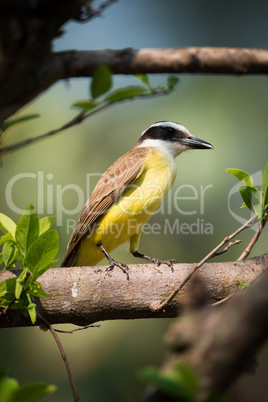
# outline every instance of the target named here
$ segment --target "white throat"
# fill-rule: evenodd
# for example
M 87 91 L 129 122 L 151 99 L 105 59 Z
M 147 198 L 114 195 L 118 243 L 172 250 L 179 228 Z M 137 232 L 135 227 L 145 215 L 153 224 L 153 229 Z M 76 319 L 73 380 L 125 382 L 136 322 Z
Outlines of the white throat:
M 160 139 L 145 139 L 141 144 L 136 147 L 153 147 L 157 148 L 161 151 L 166 153 L 168 155 L 174 159 L 177 156 L 184 151 L 190 148 L 177 142 L 172 142 Z

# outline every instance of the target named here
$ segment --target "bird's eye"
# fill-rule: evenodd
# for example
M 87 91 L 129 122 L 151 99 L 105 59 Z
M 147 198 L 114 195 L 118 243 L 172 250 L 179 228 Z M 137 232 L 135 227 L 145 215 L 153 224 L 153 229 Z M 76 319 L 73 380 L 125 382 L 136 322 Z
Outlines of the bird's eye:
M 171 127 L 168 127 L 167 130 L 169 134 L 174 134 L 175 133 L 175 129 Z

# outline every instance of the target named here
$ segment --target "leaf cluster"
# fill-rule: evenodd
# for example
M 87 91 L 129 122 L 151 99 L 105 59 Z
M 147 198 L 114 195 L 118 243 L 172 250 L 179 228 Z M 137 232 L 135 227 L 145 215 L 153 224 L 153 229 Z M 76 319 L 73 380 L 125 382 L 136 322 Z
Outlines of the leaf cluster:
M 4 371 L 0 375 L 0 396 L 1 402 L 32 402 L 37 401 L 41 398 L 55 391 L 56 387 L 53 385 L 42 382 L 27 384 L 23 386 L 20 386 L 17 380 L 8 376 Z
M 259 220 L 267 219 L 268 205 L 268 162 L 267 162 L 264 169 L 261 182 L 260 191 L 255 186 L 252 176 L 246 172 L 242 170 L 236 169 L 226 169 L 226 171 L 232 174 L 240 180 L 243 184 L 239 189 L 241 196 L 244 202 L 241 208 L 249 208 L 254 214 L 258 215 Z
M 39 219 L 38 215 L 33 205 L 29 204 L 21 216 L 17 225 L 8 217 L 0 212 L 0 228 L 4 234 L 0 239 L 0 245 L 3 245 L 2 251 L 0 255 L 0 263 L 4 263 L 4 270 L 15 268 L 18 261 L 21 269 L 21 274 L 17 277 L 8 279 L 0 284 L 0 306 L 3 308 L 21 309 L 25 316 L 29 315 L 33 325 L 36 321 L 36 304 L 32 302 L 31 296 L 40 297 L 50 297 L 42 289 L 40 283 L 36 280 L 56 262 L 55 257 L 59 247 L 59 241 L 58 232 L 54 229 L 49 229 L 55 220 L 55 217 L 46 217 Z
M 200 385 L 197 372 L 189 365 L 184 362 L 180 359 L 175 361 L 171 370 L 164 372 L 153 366 L 142 369 L 139 373 L 139 378 L 147 383 L 151 384 L 158 388 L 161 392 L 175 399 L 173 401 L 196 402 L 198 399 L 198 393 L 200 389 Z M 212 394 L 204 402 L 226 402 L 227 400 L 225 396 Z
M 106 65 L 103 64 L 98 66 L 93 75 L 89 89 L 89 99 L 83 100 L 79 100 L 72 104 L 73 107 L 79 110 L 79 114 L 61 127 L 44 134 L 9 145 L 0 149 L 0 154 L 4 154 L 11 152 L 27 145 L 38 141 L 49 136 L 54 135 L 75 125 L 80 123 L 85 119 L 95 113 L 100 111 L 113 104 L 126 100 L 131 100 L 136 97 L 148 97 L 160 95 L 166 95 L 172 92 L 176 87 L 179 81 L 179 77 L 171 75 L 167 77 L 167 81 L 165 86 L 161 85 L 154 87 L 151 84 L 147 75 L 145 74 L 138 74 L 134 76 L 143 84 L 123 87 L 118 89 L 112 90 L 113 84 L 113 77 L 111 71 Z M 0 140 L 3 133 L 11 127 L 16 124 L 34 119 L 41 116 L 38 114 L 31 114 L 27 115 L 23 115 L 12 119 L 8 119 L 0 128 Z
M 73 107 L 77 108 L 88 115 L 112 104 L 118 102 L 136 97 L 143 97 L 170 93 L 177 85 L 179 81 L 179 78 L 175 76 L 168 76 L 166 87 L 162 86 L 152 87 L 148 77 L 146 74 L 138 74 L 134 76 L 144 85 L 134 85 L 112 90 L 113 83 L 112 74 L 110 70 L 107 66 L 102 64 L 95 71 L 92 78 L 89 90 L 89 99 L 85 100 L 80 100 L 73 103 Z
M 0 138 L 2 135 L 7 129 L 16 124 L 34 119 L 40 117 L 40 114 L 36 113 L 34 114 L 23 115 L 12 119 L 10 119 L 6 120 L 0 128 Z

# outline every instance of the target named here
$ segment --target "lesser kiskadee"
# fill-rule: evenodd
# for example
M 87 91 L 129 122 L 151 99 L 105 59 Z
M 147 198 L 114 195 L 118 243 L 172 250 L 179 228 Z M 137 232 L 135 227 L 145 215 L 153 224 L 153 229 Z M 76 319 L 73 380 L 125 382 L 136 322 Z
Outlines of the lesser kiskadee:
M 161 260 L 139 253 L 138 248 L 141 234 L 144 225 L 160 206 L 165 196 L 171 187 L 176 177 L 176 170 L 175 157 L 187 149 L 214 149 L 211 144 L 195 137 L 182 125 L 174 122 L 157 122 L 144 131 L 133 149 L 122 156 L 110 166 L 100 179 L 83 209 L 77 221 L 67 248 L 67 253 L 61 266 L 65 267 L 72 266 L 94 266 L 105 257 L 109 260 L 110 270 L 116 265 L 127 274 L 128 264 L 117 262 L 110 256 L 110 252 L 122 244 L 129 243 L 129 249 L 133 256 L 143 258 L 159 265 L 163 263 L 172 267 L 173 260 Z

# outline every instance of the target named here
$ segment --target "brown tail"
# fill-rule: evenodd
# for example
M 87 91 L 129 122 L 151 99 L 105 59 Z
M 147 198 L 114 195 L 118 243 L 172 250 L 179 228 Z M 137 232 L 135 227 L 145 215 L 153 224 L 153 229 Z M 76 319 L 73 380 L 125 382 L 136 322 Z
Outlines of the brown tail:
M 61 265 L 61 267 L 71 267 L 76 266 L 76 263 L 78 255 L 78 248 L 76 247 L 74 247 L 69 254 L 68 251 Z

